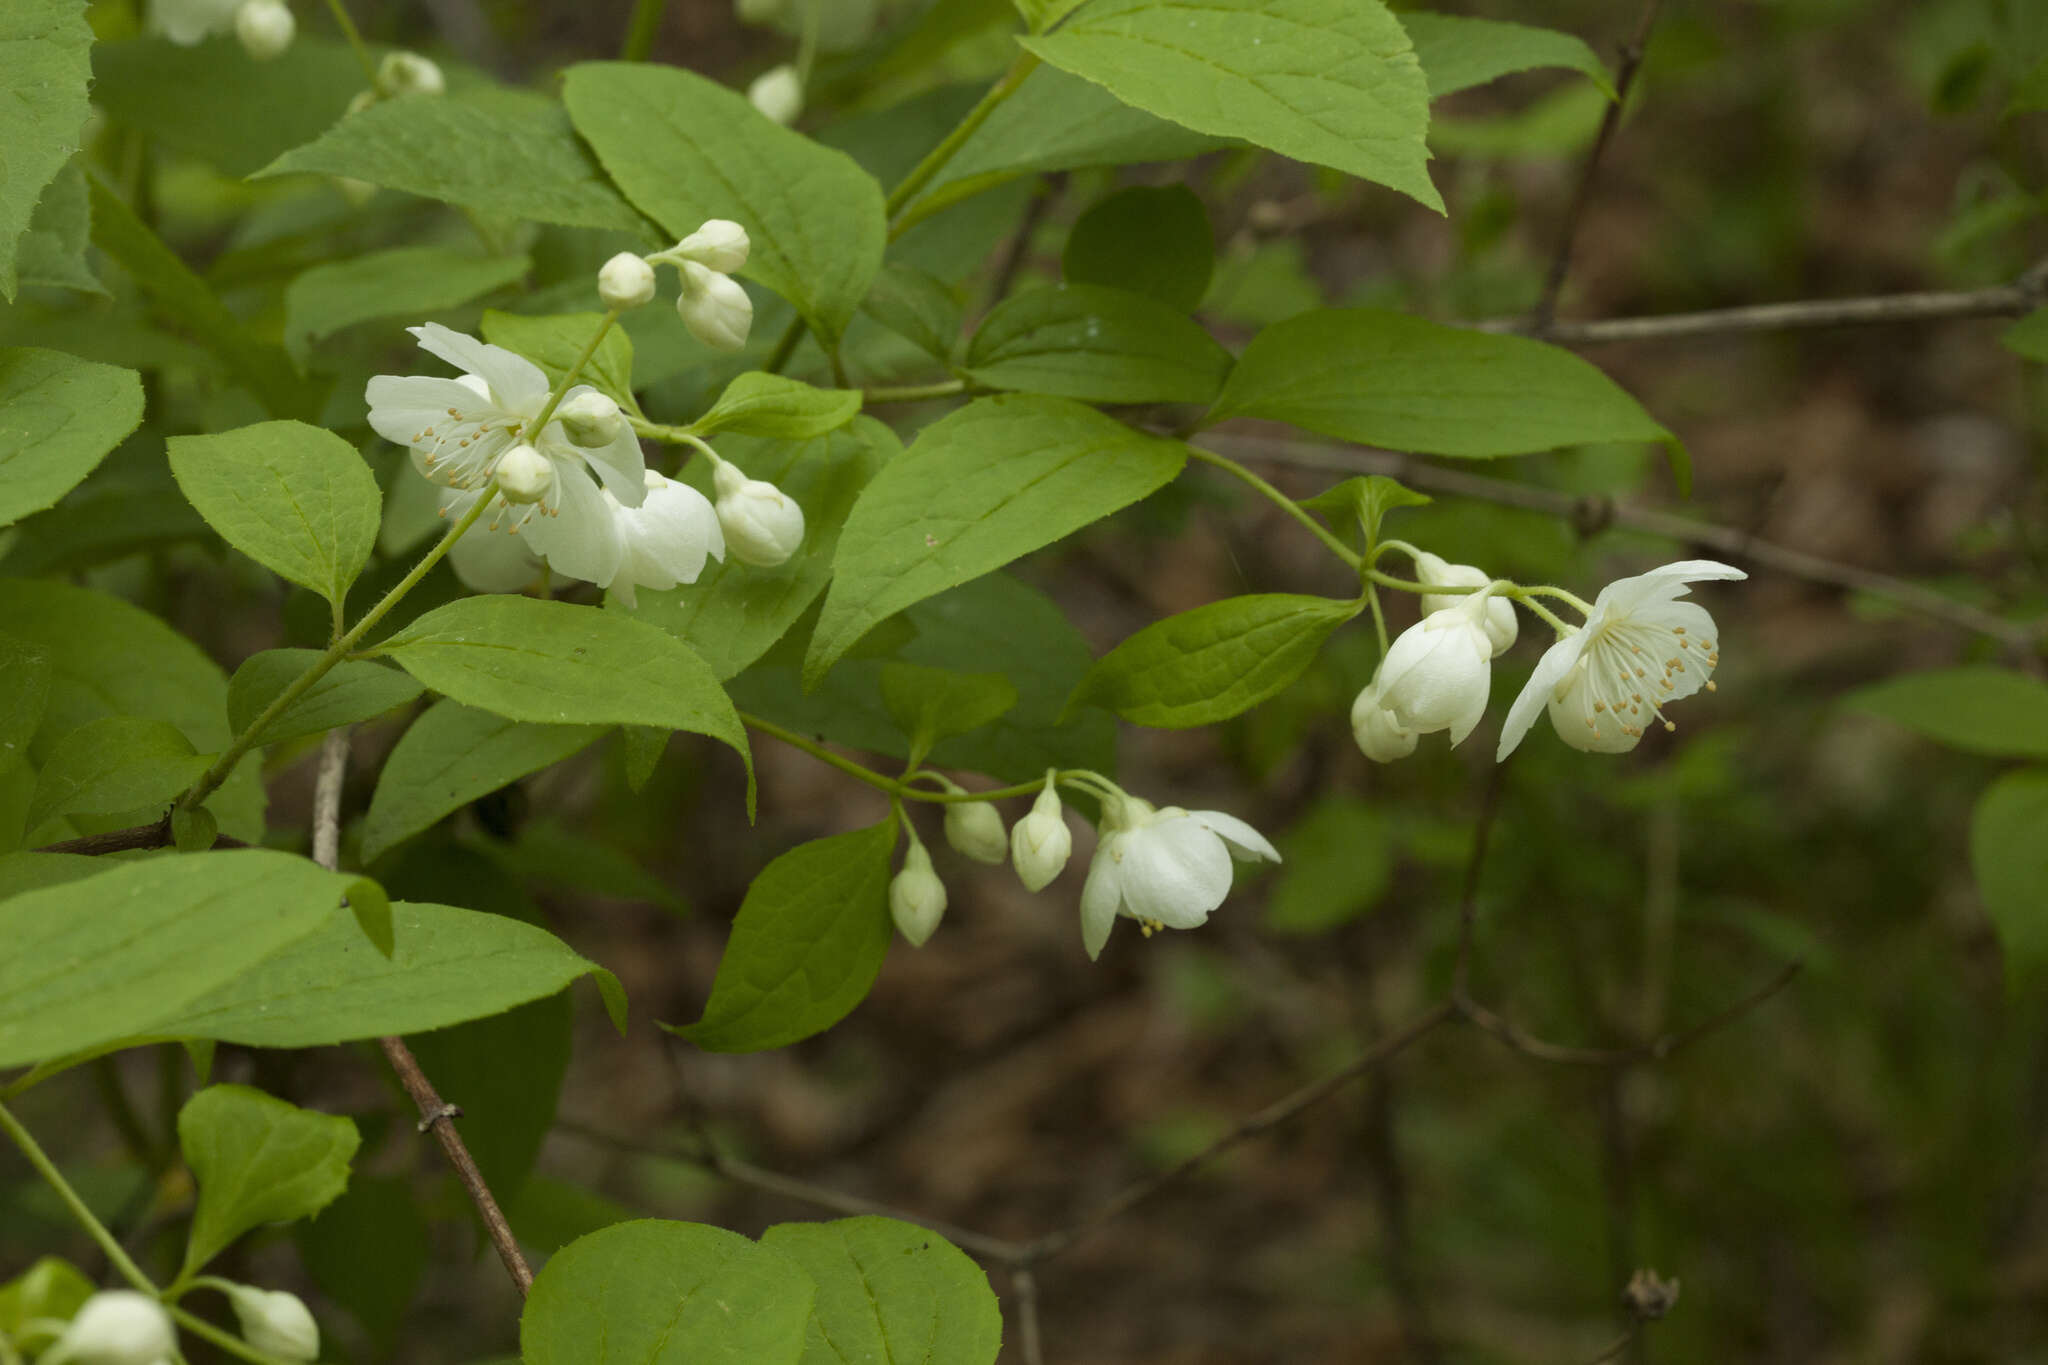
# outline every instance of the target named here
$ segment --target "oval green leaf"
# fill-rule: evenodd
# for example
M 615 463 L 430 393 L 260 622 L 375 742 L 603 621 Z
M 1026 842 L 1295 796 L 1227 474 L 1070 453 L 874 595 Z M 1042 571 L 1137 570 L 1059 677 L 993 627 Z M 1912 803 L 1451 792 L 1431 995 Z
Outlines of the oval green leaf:
M 207 770 L 212 756 L 196 755 L 184 733 L 168 722 L 146 717 L 113 716 L 93 721 L 74 729 L 52 745 L 39 773 L 23 829 L 31 831 L 54 816 L 114 814 L 169 802 Z
M 351 1119 L 305 1110 L 245 1085 L 219 1085 L 200 1090 L 179 1110 L 178 1143 L 198 1185 L 197 1205 L 189 1231 L 183 1275 L 193 1274 L 243 1234 L 261 1224 L 311 1218 L 343 1192 L 360 1138 Z
M 1972 867 L 1986 911 L 1996 929 L 2009 990 L 2037 980 L 2048 963 L 2048 770 L 2033 768 L 2007 774 L 1994 783 L 1978 801 L 1970 828 L 1970 851 Z
M 105 456 L 137 427 L 144 412 L 140 376 L 131 370 L 90 362 L 61 352 L 25 347 L 0 348 L 0 528 L 51 506 L 89 475 Z
M 1206 330 L 1176 309 L 1143 294 L 1095 285 L 1076 284 L 1019 293 L 1003 301 L 989 314 L 970 342 L 964 365 L 967 376 L 985 387 L 1030 391 L 1098 403 L 1211 402 L 1219 393 L 1232 364 L 1231 356 Z
M 1001 1346 L 1003 1318 L 985 1273 L 963 1252 L 932 1230 L 890 1218 L 867 1215 L 822 1223 L 784 1223 L 767 1228 L 760 1240 L 800 1264 L 817 1287 L 808 1330 L 804 1365 L 837 1365 L 841 1362 L 940 1363 L 947 1365 L 993 1365 Z
M 2003 757 L 2048 758 L 2048 684 L 2011 670 L 1983 665 L 1926 671 L 1897 677 L 1860 689 L 1846 698 L 1846 705 L 1899 723 L 1925 737 L 1965 751 Z
M 347 660 L 333 667 L 253 738 L 258 745 L 268 745 L 375 718 L 420 696 L 422 685 L 401 671 L 371 661 Z M 274 649 L 249 656 L 228 683 L 227 706 L 230 723 L 238 733 L 250 727 L 268 705 L 322 656 L 320 651 L 308 649 Z
M 752 371 L 733 378 L 709 410 L 688 427 L 701 437 L 722 431 L 773 439 L 805 440 L 823 436 L 850 423 L 862 408 L 862 395 L 858 390 L 826 389 L 766 372 Z
M 1140 186 L 1120 188 L 1090 206 L 1074 224 L 1063 252 L 1062 273 L 1069 282 L 1111 287 L 1147 295 L 1183 313 L 1193 312 L 1206 296 L 1214 268 L 1213 237 L 1207 211 L 1198 195 L 1184 185 Z

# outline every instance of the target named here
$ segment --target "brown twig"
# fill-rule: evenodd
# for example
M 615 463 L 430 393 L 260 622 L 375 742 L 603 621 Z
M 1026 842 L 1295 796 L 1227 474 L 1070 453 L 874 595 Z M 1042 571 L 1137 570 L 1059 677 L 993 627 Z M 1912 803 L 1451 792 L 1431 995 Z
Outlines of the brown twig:
M 1476 926 L 1478 891 L 1493 825 L 1499 810 L 1510 756 L 1493 765 L 1489 773 L 1467 861 L 1460 901 L 1458 935 L 1452 987 L 1453 1001 L 1463 998 L 1467 992 Z
M 1563 1065 L 1593 1067 L 1617 1067 L 1643 1062 L 1658 1062 L 1727 1025 L 1783 990 L 1803 968 L 1803 962 L 1796 960 L 1782 968 L 1760 987 L 1687 1029 L 1667 1032 L 1641 1045 L 1614 1049 L 1590 1049 L 1552 1043 L 1535 1037 L 1463 992 L 1456 993 L 1451 1005 L 1459 1015 L 1512 1050 L 1539 1061 Z
M 121 852 L 169 847 L 174 843 L 168 812 L 160 821 L 57 842 L 37 848 L 35 852 L 102 856 Z M 229 849 L 250 847 L 246 843 L 225 835 L 217 835 L 212 847 Z
M 1660 0 L 1647 0 L 1631 40 L 1622 50 L 1614 84 L 1615 98 L 1606 110 L 1594 142 L 1587 155 L 1563 221 L 1539 299 L 1532 312 L 1529 325 L 1536 334 L 1548 335 L 1553 325 L 1556 305 L 1571 263 L 1577 238 L 1606 150 L 1615 136 L 1660 9 Z
M 1067 177 L 1063 171 L 1045 176 L 1036 187 L 1008 242 L 985 295 L 984 312 L 995 307 L 1007 294 L 1030 255 L 1031 242 L 1046 215 L 1065 191 Z

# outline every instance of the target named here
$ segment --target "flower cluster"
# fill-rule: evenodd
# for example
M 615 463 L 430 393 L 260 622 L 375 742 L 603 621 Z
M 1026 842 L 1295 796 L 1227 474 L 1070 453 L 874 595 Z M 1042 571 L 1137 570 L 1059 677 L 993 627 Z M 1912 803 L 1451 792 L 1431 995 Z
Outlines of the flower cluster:
M 1148 936 L 1162 928 L 1190 929 L 1202 925 L 1232 887 L 1232 860 L 1278 862 L 1281 856 L 1255 828 L 1228 813 L 1155 807 L 1094 773 L 1049 773 L 1030 811 L 1005 836 L 999 814 L 985 801 L 948 802 L 944 833 L 955 850 L 978 861 L 999 866 L 1007 853 L 1027 891 L 1039 892 L 1060 874 L 1071 855 L 1072 841 L 1057 788 L 1061 780 L 1092 793 L 1100 803 L 1100 837 L 1082 890 L 1081 907 L 1083 945 L 1091 959 L 1100 955 L 1119 916 L 1136 920 Z M 937 927 L 948 901 L 925 847 L 911 829 L 905 862 L 888 889 L 892 917 L 906 939 L 920 947 Z M 955 784 L 939 778 L 950 793 L 963 794 Z
M 50 1347 L 39 1358 L 41 1365 L 167 1365 L 179 1359 L 176 1330 L 168 1311 L 155 1297 L 132 1290 L 111 1290 L 95 1293 L 82 1304 Z M 194 1284 L 221 1290 L 228 1296 L 244 1341 L 260 1354 L 278 1361 L 311 1362 L 319 1356 L 319 1329 L 306 1305 L 290 1292 L 265 1290 L 208 1276 L 199 1278 Z
M 154 0 L 149 13 L 150 28 L 174 43 L 187 46 L 197 44 L 209 36 L 232 31 L 252 58 L 263 62 L 279 56 L 291 45 L 296 33 L 296 20 L 284 0 Z
M 669 249 L 645 257 L 621 252 L 606 262 L 599 275 L 599 295 L 608 308 L 619 312 L 650 302 L 656 289 L 654 265 L 667 263 L 676 267 L 681 281 L 676 308 L 687 329 L 702 343 L 717 350 L 734 351 L 744 348 L 751 328 L 754 306 L 742 286 L 730 276 L 744 267 L 750 254 L 750 239 L 742 224 L 713 218 Z
M 1680 602 L 1692 581 L 1745 578 L 1742 571 L 1711 561 L 1685 561 L 1612 583 L 1600 593 L 1580 627 L 1558 624 L 1559 635 L 1508 712 L 1497 753 L 1499 760 L 1514 751 L 1544 708 L 1564 742 L 1586 751 L 1623 752 L 1633 748 L 1652 722 L 1674 728 L 1661 709 L 1706 687 L 1719 658 L 1711 616 L 1696 603 Z M 1394 640 L 1373 679 L 1355 700 L 1351 715 L 1354 737 L 1367 758 L 1388 763 L 1413 752 L 1420 735 L 1445 729 L 1456 746 L 1476 727 L 1489 697 L 1491 660 L 1513 644 L 1518 631 L 1512 603 L 1497 593 L 1510 585 L 1492 580 L 1481 570 L 1417 551 L 1416 579 L 1429 587 L 1465 587 L 1469 592 L 1422 595 L 1422 620 Z

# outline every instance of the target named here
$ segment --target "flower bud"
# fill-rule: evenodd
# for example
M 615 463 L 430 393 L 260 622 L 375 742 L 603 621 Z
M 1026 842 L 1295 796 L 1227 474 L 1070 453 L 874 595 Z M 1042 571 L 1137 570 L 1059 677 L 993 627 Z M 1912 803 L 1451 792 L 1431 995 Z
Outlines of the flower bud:
M 776 123 L 786 125 L 793 123 L 802 111 L 804 103 L 804 90 L 800 76 L 793 65 L 785 63 L 766 71 L 751 83 L 747 92 L 748 101 L 764 116 Z
M 1491 582 L 1491 576 L 1476 566 L 1451 564 L 1438 556 L 1423 550 L 1414 557 L 1416 580 L 1432 586 L 1459 586 L 1479 589 Z M 1511 647 L 1518 635 L 1518 623 L 1512 602 L 1494 595 L 1488 598 L 1484 614 L 1483 627 L 1496 656 Z M 1456 606 L 1470 594 L 1426 594 L 1419 600 L 1424 617 Z
M 733 464 L 721 460 L 714 474 L 714 490 L 717 494 L 716 513 L 730 554 L 741 563 L 766 568 L 783 564 L 800 548 L 806 531 L 802 509 L 770 482 L 749 478 Z
M 1011 834 L 1012 860 L 1021 881 L 1032 893 L 1041 890 L 1059 875 L 1069 858 L 1072 848 L 1071 833 L 1063 817 L 1061 801 L 1057 793 L 1053 776 L 1049 772 L 1044 789 L 1036 799 L 1030 812 L 1013 827 Z
M 744 226 L 731 220 L 713 219 L 702 224 L 699 229 L 681 240 L 669 253 L 698 263 L 710 270 L 722 274 L 730 274 L 744 267 L 749 256 L 750 240 Z
M 630 252 L 622 252 L 609 259 L 599 271 L 598 290 L 602 302 L 609 310 L 624 311 L 645 304 L 655 295 L 656 282 L 653 267 L 640 256 Z
M 555 414 L 569 440 L 576 446 L 593 449 L 607 446 L 616 439 L 623 425 L 623 418 L 617 403 L 606 395 L 593 389 L 584 389 L 565 398 Z
M 59 1339 L 42 1359 L 74 1365 L 160 1365 L 176 1351 L 176 1334 L 168 1313 L 154 1298 L 129 1289 L 97 1292 L 81 1306 Z
M 344 118 L 358 114 L 379 102 L 380 92 L 373 87 L 356 92 L 345 109 Z
M 990 803 L 979 801 L 957 801 L 946 805 L 944 824 L 945 837 L 954 850 L 971 859 L 988 865 L 1001 865 L 1008 855 L 1009 837 L 1000 815 Z
M 280 55 L 290 46 L 296 31 L 295 19 L 287 5 L 280 0 L 246 0 L 235 13 L 235 30 L 238 38 L 248 55 L 257 61 L 267 61 Z
M 693 336 L 707 346 L 724 351 L 737 351 L 745 347 L 753 316 L 753 306 L 750 297 L 737 282 L 694 261 L 685 260 L 680 263 L 682 290 L 677 299 L 677 312 Z
M 947 907 L 946 890 L 935 873 L 927 850 L 913 835 L 903 866 L 890 883 L 889 896 L 891 915 L 899 931 L 914 946 L 922 946 L 936 929 Z
M 305 1304 L 293 1294 L 283 1291 L 268 1291 L 251 1286 L 233 1285 L 227 1292 L 244 1340 L 258 1352 L 289 1361 L 315 1361 L 319 1354 L 319 1335 L 317 1325 Z
M 1413 753 L 1418 743 L 1418 733 L 1402 726 L 1397 717 L 1380 701 L 1380 679 L 1377 673 L 1369 686 L 1361 690 L 1354 702 L 1350 715 L 1354 738 L 1362 753 L 1374 762 L 1388 763 Z
M 1455 606 L 1422 619 L 1395 639 L 1382 662 L 1378 697 L 1400 727 L 1420 734 L 1448 729 L 1453 746 L 1463 741 L 1483 715 L 1490 686 L 1490 660 L 1494 647 L 1483 622 L 1491 601 L 1468 593 Z
M 531 445 L 523 442 L 514 446 L 500 457 L 493 471 L 493 476 L 499 491 L 508 502 L 522 504 L 538 502 L 553 489 L 555 478 L 552 464 Z
M 397 51 L 388 54 L 380 64 L 377 75 L 377 88 L 390 97 L 414 94 L 439 95 L 445 91 L 445 81 L 439 66 L 428 58 L 411 52 Z

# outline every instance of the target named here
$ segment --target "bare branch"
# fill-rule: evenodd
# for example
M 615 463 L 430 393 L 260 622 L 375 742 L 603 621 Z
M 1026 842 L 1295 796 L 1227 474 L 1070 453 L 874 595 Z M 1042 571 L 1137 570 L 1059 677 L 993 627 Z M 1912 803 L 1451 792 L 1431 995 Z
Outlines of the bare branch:
M 1012 1271 L 1012 1281 L 1017 1307 L 1016 1313 L 1024 1365 L 1044 1365 L 1038 1310 L 1038 1296 L 1035 1275 L 1029 1267 L 1019 1266 Z
M 1616 1067 L 1642 1062 L 1659 1062 L 1737 1019 L 1783 990 L 1803 969 L 1803 961 L 1790 962 L 1759 988 L 1688 1028 L 1666 1033 L 1638 1046 L 1615 1049 L 1591 1049 L 1551 1043 L 1531 1035 L 1460 990 L 1451 1002 L 1457 1013 L 1511 1049 L 1539 1061 L 1563 1065 L 1593 1067 Z
M 169 813 L 154 823 L 70 839 L 39 847 L 33 851 L 43 853 L 65 853 L 92 856 L 101 856 L 121 852 L 169 847 L 174 842 L 171 830 Z M 226 849 L 245 848 L 250 845 L 226 835 L 217 835 L 212 846 Z

